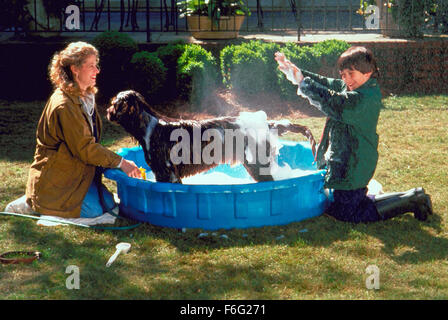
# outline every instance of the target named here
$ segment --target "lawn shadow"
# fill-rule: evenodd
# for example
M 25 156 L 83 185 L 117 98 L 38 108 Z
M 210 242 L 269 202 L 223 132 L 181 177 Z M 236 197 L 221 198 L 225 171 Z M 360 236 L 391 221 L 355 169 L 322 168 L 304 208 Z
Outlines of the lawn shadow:
M 36 140 L 35 136 L 36 132 L 37 123 L 45 103 L 43 101 L 21 102 L 12 101 L 12 102 L 1 100 L 0 103 L 0 159 L 11 161 L 31 161 L 34 155 Z
M 151 294 L 156 293 L 162 299 L 225 299 L 230 296 L 240 299 L 286 299 L 297 294 L 297 290 L 302 291 L 312 291 L 319 287 L 339 289 L 345 283 L 354 283 L 358 281 L 357 275 L 346 271 L 335 261 L 323 261 L 320 270 L 309 271 L 307 263 L 298 260 L 294 262 L 280 261 L 269 253 L 269 249 L 264 249 L 262 245 L 271 245 L 273 249 L 287 245 L 299 247 L 290 240 L 290 232 L 297 233 L 298 223 L 286 226 L 257 228 L 238 230 L 220 230 L 216 231 L 196 230 L 189 230 L 185 233 L 171 229 L 145 225 L 147 231 L 151 230 L 151 235 L 154 239 L 166 241 L 178 251 L 175 266 L 163 266 L 159 269 L 158 280 L 151 285 Z M 225 249 L 246 247 L 250 250 L 229 251 Z M 210 235 L 198 238 L 196 233 L 201 231 Z M 283 232 L 286 238 L 279 239 L 273 235 Z M 148 257 L 146 264 L 151 265 L 154 257 Z M 277 289 L 284 286 L 288 288 L 287 293 Z M 219 237 L 223 234 L 229 235 L 225 240 Z M 238 237 L 247 233 L 247 237 L 243 239 Z M 213 236 L 209 232 L 218 234 Z M 260 255 L 259 259 L 253 255 Z M 306 260 L 306 256 L 301 257 Z
M 376 238 L 384 243 L 383 252 L 398 264 L 415 264 L 429 261 L 440 260 L 446 260 L 448 257 L 448 239 L 441 236 L 434 235 L 428 228 L 432 229 L 437 233 L 441 234 L 441 216 L 435 212 L 434 215 L 430 216 L 426 222 L 421 222 L 415 219 L 412 214 L 407 214 L 401 218 L 383 222 L 371 228 L 366 228 L 366 234 Z
M 25 194 L 25 189 L 21 186 L 0 186 L 0 211 L 4 209 L 7 205 L 9 203 L 17 199 Z
M 42 252 L 42 258 L 30 265 L 8 266 L 0 270 L 1 283 L 0 287 L 8 298 L 12 296 L 35 299 L 146 299 L 219 299 L 235 291 L 244 298 L 271 299 L 280 299 L 279 291 L 265 289 L 281 281 L 290 281 L 305 287 L 311 285 L 308 280 L 297 277 L 300 267 L 295 265 L 274 275 L 268 266 L 261 262 L 257 262 L 247 265 L 230 262 L 216 262 L 212 259 L 198 265 L 190 258 L 198 251 L 209 251 L 214 249 L 233 246 L 231 237 L 225 246 L 217 241 L 213 243 L 208 239 L 199 239 L 188 232 L 187 235 L 174 229 L 157 227 L 146 224 L 137 229 L 107 233 L 112 239 L 104 238 L 104 231 L 94 231 L 90 234 L 74 227 L 41 228 L 34 221 L 15 218 L 9 222 L 8 236 L 13 242 L 14 250 L 37 250 Z M 157 251 L 140 240 L 148 238 L 167 240 L 181 251 L 174 266 L 156 257 Z M 128 257 L 121 257 L 109 268 L 104 267 L 108 257 L 114 253 L 114 244 L 120 240 L 130 242 L 133 246 Z M 80 290 L 68 289 L 66 284 L 73 271 L 66 271 L 69 266 L 79 267 Z M 12 278 L 13 271 L 20 275 L 18 280 Z M 333 281 L 327 277 L 323 281 Z M 194 272 L 198 267 L 201 272 Z M 84 241 L 77 240 L 81 236 Z M 151 281 L 149 286 L 145 281 Z M 123 222 L 116 225 L 128 224 Z
M 43 253 L 42 260 L 22 268 L 29 270 L 14 285 L 22 290 L 26 298 L 89 299 L 186 299 L 211 299 L 225 297 L 235 291 L 241 298 L 264 299 L 280 299 L 286 297 L 277 290 L 265 290 L 281 283 L 290 283 L 293 287 L 305 290 L 315 290 L 316 286 L 337 289 L 345 284 L 359 282 L 358 275 L 346 272 L 336 261 L 324 260 L 315 273 L 306 275 L 307 265 L 301 263 L 283 264 L 278 272 L 272 273 L 266 256 L 258 262 L 252 259 L 248 265 L 240 263 L 237 257 L 228 262 L 212 258 L 195 262 L 196 254 L 209 254 L 213 257 L 214 251 L 231 248 L 254 248 L 264 245 L 305 249 L 311 247 L 329 247 L 337 242 L 345 252 L 366 258 L 376 257 L 376 251 L 369 252 L 369 247 L 364 245 L 366 237 L 378 238 L 384 245 L 381 251 L 399 264 L 415 264 L 421 262 L 446 259 L 448 240 L 431 235 L 427 227 L 436 229 L 440 223 L 439 215 L 432 216 L 428 224 L 419 223 L 410 215 L 379 223 L 353 225 L 322 216 L 281 226 L 211 231 L 196 229 L 188 229 L 184 232 L 176 229 L 144 224 L 136 229 L 110 232 L 79 229 L 72 227 L 41 228 L 32 221 L 15 218 L 9 222 L 8 237 L 14 241 L 14 249 L 38 250 Z M 130 242 L 133 246 L 129 255 L 118 259 L 111 268 L 104 267 L 108 257 L 113 254 L 115 244 L 123 241 Z M 71 265 L 79 266 L 81 278 L 81 290 L 70 290 L 65 287 L 69 274 L 65 269 Z M 166 246 L 173 246 L 176 262 L 173 266 L 168 260 L 157 257 Z M 13 271 L 12 267 L 6 267 L 0 273 L 7 276 L 0 289 L 13 283 L 7 273 Z M 340 243 L 358 238 L 364 239 L 363 248 Z M 116 226 L 129 225 L 128 221 L 119 220 Z M 411 249 L 403 252 L 404 245 Z M 202 232 L 209 235 L 199 237 Z M 145 285 L 149 278 L 151 285 Z
M 428 217 L 427 222 L 422 222 L 415 219 L 411 212 L 400 217 L 385 221 L 366 224 L 362 223 L 358 224 L 354 224 L 338 221 L 328 216 L 321 216 L 314 227 L 319 229 L 319 233 L 303 233 L 301 236 L 306 245 L 321 247 L 326 247 L 330 246 L 337 241 L 345 241 L 359 238 L 362 239 L 367 235 L 376 238 L 382 242 L 384 246 L 381 250 L 393 260 L 400 264 L 414 264 L 428 261 L 439 260 L 444 260 L 448 258 L 448 239 L 433 234 L 442 232 L 441 221 L 441 216 L 436 213 Z M 313 227 L 310 221 L 309 230 Z M 435 231 L 428 230 L 429 228 Z
M 277 292 L 265 290 L 274 284 L 279 282 L 282 275 L 279 275 L 270 273 L 266 266 L 260 263 L 249 265 L 242 265 L 230 263 L 201 263 L 200 272 L 190 272 L 179 270 L 170 275 L 175 278 L 179 276 L 182 280 L 173 281 L 160 279 L 153 284 L 148 295 L 153 299 L 225 299 L 225 297 L 237 293 L 239 299 L 278 299 L 282 298 Z M 300 282 L 299 278 L 296 282 Z
M 178 229 L 153 225 L 149 223 L 144 223 L 136 229 L 141 235 L 148 234 L 157 239 L 168 242 L 180 252 L 185 253 L 189 253 L 197 251 L 205 251 L 218 250 L 228 248 L 257 246 L 260 245 L 281 245 L 286 244 L 294 246 L 298 238 L 302 238 L 307 234 L 313 233 L 311 244 L 316 245 L 326 245 L 347 236 L 349 228 L 344 228 L 346 232 L 328 233 L 334 235 L 330 238 L 324 235 L 324 239 L 319 241 L 320 237 L 315 237 L 315 231 L 318 226 L 322 226 L 323 217 L 310 219 L 299 222 L 295 222 L 285 225 L 257 227 L 242 229 L 229 229 L 207 230 L 196 228 L 190 228 Z M 318 222 L 312 221 L 317 220 Z
M 38 122 L 41 116 L 42 111 L 45 105 L 45 101 L 34 101 L 28 102 L 0 100 L 0 160 L 4 160 L 14 162 L 26 161 L 31 163 L 33 159 L 36 145 L 36 131 Z M 103 125 L 103 132 L 102 143 L 107 146 L 111 145 L 117 140 L 129 136 L 122 128 L 117 125 L 110 123 L 105 117 L 105 107 L 99 107 Z
M 8 223 L 8 242 L 12 242 L 12 248 L 2 248 L 2 252 L 15 250 L 38 251 L 42 253 L 41 259 L 29 265 L 6 265 L 0 271 L 0 276 L 3 280 L 0 286 L 4 294 L 23 296 L 27 299 L 34 298 L 41 299 L 45 298 L 52 299 L 123 299 L 121 292 L 130 291 L 141 297 L 146 293 L 135 286 L 127 279 L 126 272 L 127 264 L 118 261 L 110 268 L 105 267 L 108 257 L 114 253 L 115 249 L 108 242 L 94 233 L 102 233 L 102 231 L 83 231 L 74 227 L 61 226 L 57 227 L 41 227 L 36 225 L 36 220 L 31 220 L 19 218 L 12 218 Z M 79 268 L 80 284 L 79 290 L 67 288 L 67 283 L 74 284 L 69 278 L 75 273 L 67 269 L 70 265 Z M 14 273 L 21 274 L 20 277 L 11 278 Z M 80 242 L 79 238 L 85 239 Z
M 302 221 L 279 226 L 269 226 L 257 228 L 221 230 L 211 231 L 199 229 L 187 229 L 185 233 L 176 229 L 144 224 L 146 231 L 153 236 L 168 242 L 182 252 L 187 253 L 197 250 L 201 251 L 218 250 L 223 248 L 242 247 L 258 245 L 275 245 L 282 244 L 290 246 L 309 247 L 330 247 L 336 242 L 347 241 L 368 236 L 376 238 L 385 245 L 381 250 L 393 260 L 400 264 L 409 263 L 414 264 L 427 261 L 448 259 L 448 239 L 433 234 L 429 228 L 437 233 L 441 233 L 441 217 L 437 214 L 430 216 L 427 222 L 421 222 L 413 218 L 412 214 L 405 215 L 388 221 L 366 224 L 354 224 L 338 221 L 326 215 Z M 410 248 L 403 253 L 397 253 L 396 249 L 400 250 L 404 247 Z M 365 250 L 369 250 L 368 246 Z

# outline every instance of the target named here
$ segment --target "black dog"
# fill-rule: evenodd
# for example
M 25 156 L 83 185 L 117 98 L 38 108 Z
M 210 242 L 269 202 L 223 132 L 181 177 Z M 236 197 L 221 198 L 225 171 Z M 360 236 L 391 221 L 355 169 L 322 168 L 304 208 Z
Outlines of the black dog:
M 181 120 L 166 117 L 153 110 L 140 94 L 131 90 L 119 92 L 116 97 L 112 98 L 110 106 L 107 110 L 107 116 L 108 120 L 119 124 L 132 136 L 139 142 L 143 149 L 146 161 L 155 175 L 156 181 L 161 182 L 182 183 L 182 178 L 206 171 L 222 163 L 242 163 L 255 181 L 272 181 L 273 177 L 269 172 L 269 167 L 274 156 L 275 150 L 269 138 L 257 139 L 252 135 L 246 134 L 249 130 L 243 125 L 239 117 L 225 117 L 203 120 Z M 274 129 L 281 135 L 288 131 L 303 134 L 310 140 L 314 151 L 315 141 L 307 127 L 283 121 L 266 121 L 270 130 Z M 202 159 L 203 152 L 208 148 L 213 161 Z M 182 136 L 182 143 L 187 138 L 188 150 L 181 149 L 181 143 L 177 139 Z M 261 147 L 269 161 L 262 161 L 258 153 Z M 210 150 L 211 143 L 221 148 Z M 212 135 L 213 139 L 207 138 L 205 142 L 203 137 Z M 238 141 L 238 134 L 234 133 L 240 133 L 243 138 Z M 183 157 L 178 157 L 180 149 Z M 228 135 L 229 131 L 235 135 Z M 199 138 L 195 142 L 194 137 Z M 216 151 L 220 149 L 222 154 Z

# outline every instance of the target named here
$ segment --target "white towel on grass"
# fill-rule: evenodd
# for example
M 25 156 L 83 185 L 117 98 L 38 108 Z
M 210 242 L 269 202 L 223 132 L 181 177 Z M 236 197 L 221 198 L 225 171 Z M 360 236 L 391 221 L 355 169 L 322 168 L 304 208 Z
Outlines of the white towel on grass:
M 64 225 L 64 222 L 68 222 L 80 224 L 88 226 L 96 225 L 101 224 L 115 224 L 116 217 L 108 213 L 102 215 L 94 218 L 64 218 L 55 216 L 45 215 L 40 215 L 38 222 L 37 220 L 37 225 L 44 226 L 53 226 Z M 15 200 L 7 205 L 5 212 L 15 213 L 28 215 L 31 214 L 36 214 L 26 202 L 26 195 L 23 196 Z M 111 211 L 118 216 L 118 206 Z M 114 194 L 115 203 L 119 203 L 118 195 Z
M 41 218 L 51 219 L 53 221 L 43 220 L 38 220 L 36 225 L 45 226 L 53 226 L 64 225 L 64 222 L 68 222 L 90 226 L 94 225 L 107 224 L 115 224 L 116 217 L 108 213 L 102 215 L 94 218 L 64 218 L 52 216 L 47 216 L 41 215 Z M 120 200 L 115 192 L 114 197 L 115 203 L 119 204 Z M 116 206 L 112 211 L 115 215 L 119 215 L 119 210 Z
M 116 217 L 108 213 L 104 214 L 94 218 L 64 218 L 52 216 L 48 216 L 42 215 L 39 217 L 46 219 L 51 219 L 52 221 L 45 220 L 41 219 L 37 221 L 37 225 L 42 226 L 53 226 L 64 225 L 65 222 L 80 224 L 89 226 L 103 224 L 115 224 Z M 114 212 L 115 208 L 113 211 Z

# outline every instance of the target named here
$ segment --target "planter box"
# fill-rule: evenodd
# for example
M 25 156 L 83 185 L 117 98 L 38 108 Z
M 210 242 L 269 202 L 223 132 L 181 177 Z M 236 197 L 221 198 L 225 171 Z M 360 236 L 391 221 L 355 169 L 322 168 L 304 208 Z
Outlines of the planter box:
M 239 16 L 223 17 L 219 18 L 219 24 L 214 23 L 206 16 L 202 16 L 194 15 L 192 16 L 187 16 L 188 28 L 194 38 L 199 39 L 230 39 L 237 38 L 240 29 L 242 25 L 244 20 L 244 16 L 238 15 Z

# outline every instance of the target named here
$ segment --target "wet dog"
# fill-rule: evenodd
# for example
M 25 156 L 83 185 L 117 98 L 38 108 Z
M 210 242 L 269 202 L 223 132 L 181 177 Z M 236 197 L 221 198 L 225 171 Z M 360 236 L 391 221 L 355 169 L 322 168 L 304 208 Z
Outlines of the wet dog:
M 109 121 L 119 124 L 134 138 L 138 141 L 144 152 L 145 160 L 155 175 L 156 181 L 161 182 L 182 183 L 182 178 L 197 174 L 208 170 L 220 164 L 227 163 L 231 164 L 242 163 L 252 178 L 256 181 L 272 181 L 273 177 L 269 170 L 276 153 L 277 146 L 272 138 L 272 133 L 280 135 L 289 132 L 300 133 L 307 137 L 314 149 L 315 141 L 310 131 L 307 127 L 291 123 L 287 121 L 268 121 L 262 117 L 266 117 L 265 112 L 246 113 L 244 117 L 224 117 L 202 120 L 189 120 L 175 119 L 164 116 L 154 110 L 145 100 L 141 94 L 132 90 L 119 92 L 111 101 L 107 111 L 107 117 Z M 261 116 L 261 121 L 255 120 Z

